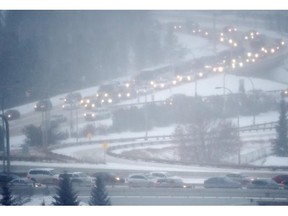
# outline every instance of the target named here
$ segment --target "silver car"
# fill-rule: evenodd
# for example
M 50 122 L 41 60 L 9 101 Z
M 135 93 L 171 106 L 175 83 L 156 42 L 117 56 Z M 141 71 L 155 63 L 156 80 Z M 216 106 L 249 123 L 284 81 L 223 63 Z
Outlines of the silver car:
M 63 177 L 63 175 L 68 175 L 68 176 L 70 179 L 72 184 L 76 185 L 91 186 L 95 183 L 95 178 L 88 175 L 82 172 L 73 172 L 71 173 L 67 173 L 59 174 L 59 179 L 62 179 Z
M 157 182 L 155 186 L 155 187 L 159 187 L 172 188 L 186 188 L 187 186 L 183 183 L 182 179 L 170 178 L 160 178 L 156 180 L 158 181 Z
M 157 181 L 158 180 L 148 175 L 142 174 L 130 174 L 126 179 L 126 183 L 127 183 L 129 187 L 154 187 Z

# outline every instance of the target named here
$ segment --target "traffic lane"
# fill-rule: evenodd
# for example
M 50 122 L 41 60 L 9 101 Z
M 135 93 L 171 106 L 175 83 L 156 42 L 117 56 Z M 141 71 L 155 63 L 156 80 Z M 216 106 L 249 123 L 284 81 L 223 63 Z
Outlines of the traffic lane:
M 225 206 L 230 205 L 257 205 L 256 201 L 245 198 L 237 198 L 233 199 L 229 198 L 222 198 L 216 197 L 218 198 L 202 197 L 188 197 L 184 196 L 180 197 L 147 197 L 137 196 L 139 197 L 131 196 L 110 196 L 111 205 L 120 206 L 129 206 L 133 205 L 138 206 L 176 206 L 209 205 L 221 205 Z M 89 203 L 90 196 L 79 196 L 78 199 L 85 203 Z
M 242 197 L 228 197 L 230 198 L 224 197 L 188 197 L 184 196 L 180 197 L 140 197 L 142 196 L 136 197 L 129 197 L 125 196 L 121 197 L 119 196 L 117 197 L 110 197 L 111 203 L 113 205 L 119 205 L 123 206 L 128 205 L 138 205 L 161 206 L 181 206 L 202 205 L 206 205 L 229 206 L 240 205 L 238 206 L 246 205 L 250 205 L 255 206 L 262 202 L 271 203 L 284 202 L 288 199 L 278 198 L 274 199 L 268 198 L 261 198 L 253 199 Z M 84 202 L 88 202 L 89 197 L 84 197 L 80 196 L 79 198 Z M 287 201 L 286 204 L 287 206 Z
M 274 189 L 276 190 L 268 189 L 230 189 L 220 188 L 210 189 L 200 188 L 196 189 L 188 188 L 154 188 L 156 187 L 148 188 L 145 187 L 141 188 L 131 188 L 126 185 L 116 185 L 114 186 L 106 186 L 106 189 L 110 197 L 134 196 L 149 197 L 183 197 L 181 196 L 190 197 L 203 197 L 218 198 L 216 197 L 225 198 L 247 198 L 251 199 L 272 198 L 288 198 L 288 191 L 283 189 Z M 48 187 L 36 188 L 34 190 L 34 194 L 44 194 L 55 195 L 57 186 L 46 186 Z M 92 187 L 86 186 L 76 186 L 75 184 L 74 190 L 77 191 L 79 196 L 90 195 Z
M 23 128 L 26 126 L 31 124 L 36 126 L 40 126 L 42 122 L 44 117 L 43 116 L 44 112 L 40 112 L 32 111 L 24 115 L 22 115 L 20 119 L 9 121 L 10 130 L 10 134 L 11 136 L 15 136 L 22 135 L 23 133 Z M 53 118 L 53 115 L 62 115 L 68 120 L 70 116 L 70 114 L 69 110 L 63 110 L 60 106 L 56 106 L 50 111 L 49 112 L 49 116 L 50 120 L 56 118 Z
M 108 193 L 112 196 L 124 196 L 122 195 L 131 196 L 162 196 L 167 197 L 167 196 L 171 197 L 175 196 L 198 197 L 223 197 L 232 198 L 239 197 L 258 198 L 262 198 L 267 197 L 272 198 L 288 198 L 287 190 L 281 189 L 274 190 L 268 189 L 270 190 L 264 189 L 230 189 L 220 188 L 210 189 L 200 188 L 196 189 L 188 188 L 135 188 L 116 187 L 112 188 L 107 188 Z

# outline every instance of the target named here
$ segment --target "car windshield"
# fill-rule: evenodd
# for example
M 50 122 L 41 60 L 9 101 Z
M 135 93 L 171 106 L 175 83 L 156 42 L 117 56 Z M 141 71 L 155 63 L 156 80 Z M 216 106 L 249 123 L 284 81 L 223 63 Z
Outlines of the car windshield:
M 49 173 L 52 175 L 56 175 L 56 174 L 55 170 L 49 170 Z
M 83 173 L 78 173 L 78 176 L 81 177 L 88 177 L 88 175 Z
M 143 175 L 148 179 L 154 179 L 155 177 L 149 174 L 145 174 L 147 175 Z

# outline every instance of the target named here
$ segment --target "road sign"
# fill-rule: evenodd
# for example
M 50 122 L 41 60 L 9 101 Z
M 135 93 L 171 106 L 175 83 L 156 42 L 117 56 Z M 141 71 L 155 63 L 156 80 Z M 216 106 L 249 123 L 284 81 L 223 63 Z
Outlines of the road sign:
M 93 135 L 90 133 L 89 134 L 88 132 L 87 137 L 89 140 L 90 142 L 91 140 Z
M 108 149 L 109 145 L 108 143 L 103 143 L 102 146 L 103 149 L 106 150 Z

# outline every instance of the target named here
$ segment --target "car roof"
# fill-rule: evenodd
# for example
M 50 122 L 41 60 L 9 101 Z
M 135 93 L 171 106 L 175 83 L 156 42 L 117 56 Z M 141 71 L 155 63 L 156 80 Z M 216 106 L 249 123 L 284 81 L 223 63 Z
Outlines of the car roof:
M 56 169 L 53 168 L 32 168 L 34 169 L 30 169 L 29 171 L 36 170 L 44 170 L 51 171 Z
M 84 172 L 71 172 L 71 174 L 84 174 Z
M 34 182 L 30 179 L 25 177 L 19 177 L 17 178 L 16 178 L 10 181 L 20 180 L 30 181 Z
M 13 173 L 10 173 L 2 172 L 1 171 L 0 176 L 8 176 L 8 175 L 12 177 L 19 177 L 19 176 Z
M 18 110 L 14 109 L 8 109 L 10 110 L 6 110 L 5 113 L 12 112 L 20 112 Z
M 240 173 L 227 173 L 226 176 L 242 176 L 242 174 Z
M 268 178 L 256 178 L 251 181 L 260 181 L 265 182 L 263 181 L 268 182 L 276 182 L 272 180 L 274 179 Z
M 147 176 L 146 174 L 142 173 L 132 173 L 134 174 L 130 174 L 129 177 L 132 176 L 138 175 Z
M 156 173 L 167 174 L 169 172 L 161 171 L 153 171 L 149 173 Z

